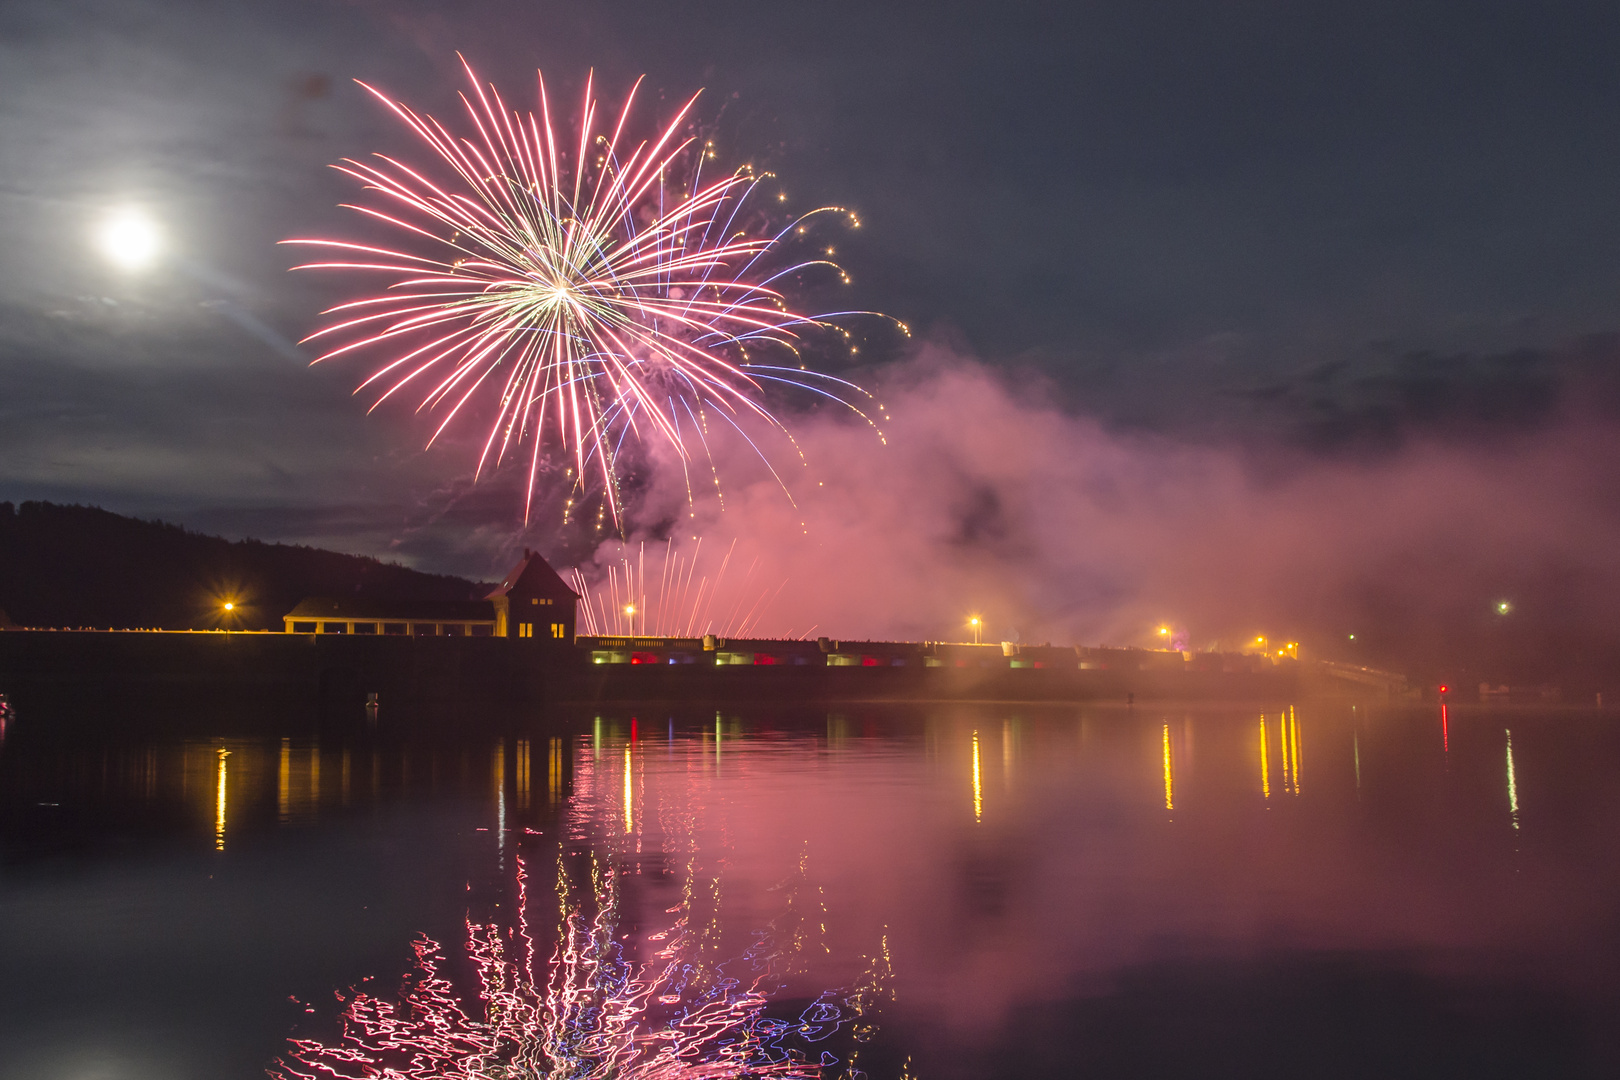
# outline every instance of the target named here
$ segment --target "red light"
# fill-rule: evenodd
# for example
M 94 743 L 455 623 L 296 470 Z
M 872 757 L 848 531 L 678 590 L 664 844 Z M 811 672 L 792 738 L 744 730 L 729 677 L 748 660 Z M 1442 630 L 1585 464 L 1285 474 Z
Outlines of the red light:
M 1446 685 L 1439 685 L 1439 692 L 1443 694 L 1449 692 L 1449 687 Z

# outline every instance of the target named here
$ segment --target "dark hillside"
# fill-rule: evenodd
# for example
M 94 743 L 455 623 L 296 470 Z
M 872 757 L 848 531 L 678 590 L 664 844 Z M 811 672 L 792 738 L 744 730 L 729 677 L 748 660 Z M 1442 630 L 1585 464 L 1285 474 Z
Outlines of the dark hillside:
M 422 573 L 394 564 L 312 548 L 247 540 L 238 542 L 189 532 L 179 526 L 125 517 L 92 507 L 25 501 L 20 506 L 0 502 L 0 606 L 16 625 L 41 627 L 202 629 L 206 628 L 281 629 L 281 616 L 307 595 L 428 600 L 463 600 L 481 597 L 486 588 L 460 578 Z M 228 599 L 237 607 L 227 614 L 223 606 Z

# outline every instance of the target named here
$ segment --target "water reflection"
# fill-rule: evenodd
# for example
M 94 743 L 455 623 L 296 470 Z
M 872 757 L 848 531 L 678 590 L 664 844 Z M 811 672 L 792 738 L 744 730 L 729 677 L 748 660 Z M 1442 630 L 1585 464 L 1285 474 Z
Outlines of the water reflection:
M 975 822 L 981 821 L 983 814 L 983 795 L 981 774 L 979 734 L 975 729 L 972 735 L 972 777 L 973 805 Z
M 363 987 L 345 993 L 338 1038 L 297 1038 L 272 1074 L 285 1077 L 445 1076 L 609 1078 L 861 1076 L 859 1045 L 873 1036 L 878 1005 L 892 996 L 892 963 L 887 936 L 882 934 L 848 986 L 815 988 L 812 970 L 828 952 L 826 895 L 813 879 L 807 847 L 769 890 L 775 899 L 752 919 L 727 900 L 728 860 L 705 841 L 719 769 L 702 746 L 674 772 L 662 771 L 638 820 L 637 779 L 647 771 L 634 742 L 627 740 L 614 756 L 601 753 L 614 739 L 597 731 L 575 757 L 575 791 L 553 842 L 526 828 L 513 861 L 514 873 L 475 897 L 458 957 L 425 936 L 415 943 L 415 962 L 394 996 Z M 477 993 L 459 986 L 458 969 L 471 970 Z M 501 777 L 505 752 L 497 742 L 493 766 Z
M 221 851 L 225 849 L 228 768 L 227 761 L 230 752 L 222 747 L 217 750 L 218 760 L 215 805 L 215 849 Z
M 1439 1020 L 1487 1000 L 1491 1030 L 1518 1031 L 1540 1016 L 1572 1017 L 1558 1038 L 1582 1047 L 1587 1020 L 1620 1002 L 1612 897 L 1620 891 L 1620 744 L 1600 718 L 1458 708 L 1433 746 L 1433 706 L 1406 713 L 1319 705 L 1277 709 L 846 708 L 810 716 L 765 709 L 679 716 L 590 713 L 473 735 L 379 737 L 369 731 L 131 740 L 124 735 L 50 741 L 26 727 L 9 733 L 0 756 L 0 924 L 15 985 L 0 989 L 0 1074 L 17 1073 L 6 1046 L 29 1015 L 48 1013 L 103 1031 L 138 988 L 95 1016 L 79 1002 L 125 968 L 191 1002 L 166 1018 L 195 1042 L 217 1027 L 214 998 L 239 998 L 264 1034 L 263 1003 L 300 995 L 294 1040 L 248 1044 L 255 1067 L 281 1053 L 280 1076 L 662 1076 L 975 1077 L 1099 1074 L 1147 1049 L 1121 1032 L 1218 1030 L 1258 1056 L 1224 1075 L 1313 1075 L 1323 1063 L 1265 1038 L 1266 1009 L 1239 1010 L 1223 978 L 1308 1031 L 1332 1022 L 1350 1059 L 1379 1040 L 1378 1000 L 1398 1001 L 1416 1061 L 1447 1060 Z M 104 923 L 123 900 L 112 872 L 77 906 L 54 902 L 59 884 L 26 860 L 76 858 L 110 835 L 105 865 L 127 868 L 165 926 L 129 961 L 141 925 Z M 217 918 L 234 978 L 198 977 L 188 932 Z M 137 878 L 183 846 L 199 868 L 152 885 Z M 1549 1000 L 1472 995 L 1482 984 L 1551 987 Z M 163 838 L 162 859 L 124 842 L 137 827 Z M 1298 994 L 1253 989 L 1304 972 L 1312 979 Z M 372 952 L 345 954 L 347 934 L 371 926 Z M 235 924 L 213 905 L 232 886 L 243 896 Z M 50 942 L 33 969 L 19 959 L 18 940 Z M 1533 792 L 1533 816 L 1520 822 L 1519 771 Z M 344 873 L 370 884 L 326 895 Z M 1304 749 L 1312 750 L 1312 791 L 1302 784 Z M 305 956 L 276 969 L 263 957 Z
M 1504 729 L 1506 738 L 1506 779 L 1512 827 L 1516 832 L 1519 828 L 1519 810 L 1517 794 L 1517 786 L 1514 765 L 1512 737 L 1511 730 Z
M 1170 734 L 1169 725 L 1167 721 L 1163 726 L 1163 755 L 1164 795 L 1165 809 L 1174 810 L 1173 785 Z

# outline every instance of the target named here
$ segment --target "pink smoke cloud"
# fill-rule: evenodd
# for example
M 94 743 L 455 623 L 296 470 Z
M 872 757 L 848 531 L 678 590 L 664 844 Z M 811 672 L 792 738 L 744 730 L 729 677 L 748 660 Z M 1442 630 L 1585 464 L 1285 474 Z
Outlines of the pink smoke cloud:
M 735 564 L 752 567 L 751 590 L 777 590 L 755 634 L 815 633 L 844 638 L 966 640 L 969 613 L 984 616 L 987 640 L 1152 644 L 1157 626 L 1186 627 L 1194 648 L 1268 633 L 1332 652 L 1354 633 L 1408 651 L 1415 639 L 1487 640 L 1497 597 L 1515 597 L 1515 627 L 1537 627 L 1546 648 L 1614 640 L 1617 581 L 1611 550 L 1620 513 L 1607 481 L 1620 440 L 1603 424 L 1580 422 L 1490 445 L 1423 442 L 1370 462 L 1283 454 L 1282 468 L 1242 448 L 1112 432 L 1053 403 L 1045 384 L 1019 381 L 936 345 L 884 373 L 876 390 L 884 439 L 851 415 L 823 412 L 792 423 L 804 464 L 784 441 L 766 448 L 784 483 L 750 460 L 749 447 L 711 436 L 727 482 L 723 496 L 687 501 L 688 475 L 697 491 L 709 482 L 706 463 L 659 462 L 637 509 L 632 544 L 646 539 L 659 560 L 666 535 L 685 551 L 701 535 L 712 552 L 736 541 Z M 617 556 L 611 544 L 597 554 L 600 563 Z

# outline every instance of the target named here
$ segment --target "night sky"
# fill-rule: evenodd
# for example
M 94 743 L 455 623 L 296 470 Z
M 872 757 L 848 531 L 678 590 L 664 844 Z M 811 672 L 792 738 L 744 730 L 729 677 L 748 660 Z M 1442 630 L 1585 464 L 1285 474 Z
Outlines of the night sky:
M 1557 503 L 1601 551 L 1617 518 L 1612 488 L 1620 266 L 1620 9 L 1609 3 L 1371 2 L 1345 6 L 1191 0 L 1023 5 L 306 2 L 254 4 L 7 0 L 0 16 L 0 499 L 78 501 L 233 535 L 309 542 L 486 578 L 525 540 L 578 551 L 547 522 L 523 532 L 509 483 L 468 487 L 469 460 L 457 447 L 421 452 L 429 426 L 403 409 L 365 417 L 354 368 L 306 369 L 290 343 L 315 328 L 319 308 L 346 296 L 342 281 L 292 274 L 284 237 L 354 230 L 338 203 L 354 192 L 329 162 L 411 144 L 351 80 L 360 77 L 425 110 L 453 114 L 459 49 L 515 103 L 530 104 L 535 67 L 571 101 L 590 66 L 610 101 L 641 72 L 667 107 L 694 91 L 724 159 L 776 170 L 796 207 L 835 202 L 860 212 L 865 228 L 839 246 L 860 304 L 908 321 L 933 357 L 997 380 L 1027 408 L 1056 410 L 1118 454 L 1217 455 L 1247 499 L 1321 470 L 1390 469 L 1365 489 L 1412 484 L 1414 453 L 1494 476 L 1483 456 L 1519 446 L 1553 475 L 1579 474 Z M 169 254 L 155 271 L 116 271 L 90 247 L 89 232 L 108 209 L 134 203 L 162 221 Z M 1011 503 L 992 489 L 991 503 L 956 509 L 962 548 Z M 1486 559 L 1454 602 L 1490 604 L 1501 565 Z M 1467 513 L 1536 514 L 1513 490 L 1480 493 Z M 1117 583 L 1075 590 L 1071 610 L 1155 592 Z M 1601 557 L 1555 549 L 1547 573 L 1581 581 Z M 860 377 L 883 386 L 919 362 L 893 350 Z M 1347 615 L 1321 599 L 1289 616 L 1342 630 Z

